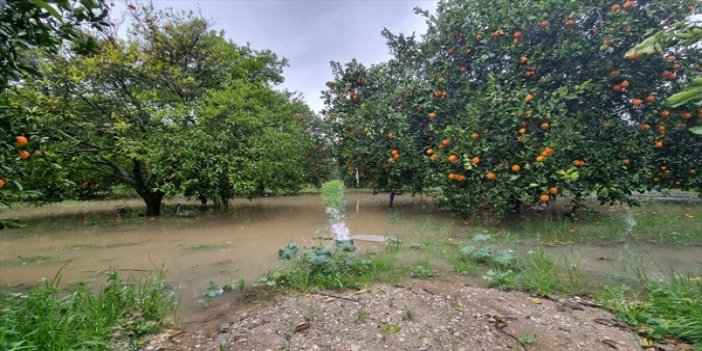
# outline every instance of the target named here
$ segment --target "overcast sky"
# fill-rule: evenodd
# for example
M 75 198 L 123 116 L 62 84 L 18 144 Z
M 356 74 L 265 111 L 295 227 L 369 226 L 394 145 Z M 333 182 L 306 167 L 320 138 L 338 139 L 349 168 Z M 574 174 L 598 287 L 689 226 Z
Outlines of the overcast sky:
M 215 28 L 224 30 L 228 38 L 241 45 L 249 42 L 254 49 L 270 49 L 289 60 L 289 66 L 284 70 L 285 82 L 281 87 L 301 92 L 311 108 L 318 113 L 324 106 L 320 94 L 325 87 L 325 83 L 332 78 L 329 61 L 347 62 L 354 58 L 367 65 L 386 61 L 389 56 L 385 41 L 380 32 L 385 27 L 394 33 L 425 33 L 426 25 L 422 17 L 414 14 L 413 8 L 417 6 L 434 12 L 437 0 L 233 0 L 175 1 L 155 0 L 154 4 L 159 8 L 172 7 L 177 10 L 201 10 L 202 16 L 215 22 Z M 125 6 L 117 6 L 116 12 L 124 11 Z

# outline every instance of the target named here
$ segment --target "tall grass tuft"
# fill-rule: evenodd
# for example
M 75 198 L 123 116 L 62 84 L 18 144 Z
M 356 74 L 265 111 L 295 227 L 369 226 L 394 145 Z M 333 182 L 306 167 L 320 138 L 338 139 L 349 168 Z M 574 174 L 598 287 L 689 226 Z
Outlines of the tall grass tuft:
M 112 350 L 125 342 L 134 345 L 139 337 L 159 331 L 162 327 L 167 316 L 175 313 L 176 300 L 165 280 L 164 272 L 158 271 L 138 279 L 129 278 L 124 280 L 114 271 L 109 271 L 107 284 L 94 294 L 86 285 L 80 284 L 69 292 L 60 290 L 58 286 L 60 273 L 43 287 L 33 289 L 28 295 L 8 294 L 0 296 L 0 350 L 36 350 L 47 351 L 70 350 Z

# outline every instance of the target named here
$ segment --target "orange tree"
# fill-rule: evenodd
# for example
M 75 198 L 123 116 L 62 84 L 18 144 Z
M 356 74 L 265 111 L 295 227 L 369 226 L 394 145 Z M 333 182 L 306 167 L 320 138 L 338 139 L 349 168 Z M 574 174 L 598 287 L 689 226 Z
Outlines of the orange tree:
M 702 166 L 698 152 L 702 139 L 686 130 L 700 123 L 696 111 L 666 106 L 665 98 L 681 88 L 701 55 L 698 47 L 678 47 L 646 59 L 624 54 L 651 31 L 660 30 L 685 18 L 693 8 L 693 1 L 531 1 L 441 0 L 434 16 L 418 10 L 427 17 L 428 31 L 421 41 L 385 33 L 394 56 L 386 65 L 398 68 L 381 76 L 386 80 L 370 87 L 353 86 L 355 75 L 364 72 L 353 63 L 329 85 L 328 116 L 340 118 L 336 133 L 348 133 L 382 117 L 377 111 L 394 111 L 394 121 L 412 132 L 398 134 L 391 144 L 378 140 L 354 142 L 354 134 L 339 147 L 340 161 L 347 149 L 383 151 L 388 158 L 396 144 L 423 158 L 407 167 L 414 178 L 406 178 L 416 190 L 438 187 L 440 201 L 463 216 L 484 208 L 500 214 L 517 208 L 521 202 L 548 202 L 565 193 L 577 204 L 590 195 L 603 202 L 628 201 L 633 191 L 668 188 L 699 189 L 701 182 L 696 170 Z M 376 179 L 393 175 L 394 168 L 377 166 L 372 170 Z

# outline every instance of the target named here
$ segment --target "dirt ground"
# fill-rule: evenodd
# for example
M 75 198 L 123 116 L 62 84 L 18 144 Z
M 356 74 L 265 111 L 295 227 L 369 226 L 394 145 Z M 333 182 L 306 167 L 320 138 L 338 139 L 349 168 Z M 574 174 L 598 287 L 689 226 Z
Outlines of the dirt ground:
M 594 306 L 592 302 L 584 298 L 552 299 L 534 297 L 521 292 L 509 292 L 469 286 L 441 280 L 419 280 L 396 286 L 381 284 L 360 291 L 340 293 L 332 292 L 278 296 L 261 304 L 238 310 L 230 315 L 222 314 L 210 327 L 174 335 L 167 333 L 152 340 L 143 350 L 244 350 L 248 351 L 287 350 L 323 350 L 346 351 L 377 350 L 525 350 L 529 351 L 606 350 L 641 350 L 639 336 L 625 326 L 614 321 L 611 314 Z M 686 345 L 658 344 L 650 350 L 690 350 Z

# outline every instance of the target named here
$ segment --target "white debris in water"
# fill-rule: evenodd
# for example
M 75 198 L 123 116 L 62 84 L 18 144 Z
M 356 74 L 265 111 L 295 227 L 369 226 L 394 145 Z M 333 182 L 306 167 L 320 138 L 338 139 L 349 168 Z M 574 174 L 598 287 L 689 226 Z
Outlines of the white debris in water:
M 332 232 L 337 240 L 350 240 L 350 231 L 348 227 L 346 226 L 345 222 L 342 222 L 338 223 L 333 223 L 331 228 Z
M 337 208 L 329 207 L 325 210 L 330 217 L 331 231 L 334 236 L 336 240 L 350 240 L 350 230 L 346 224 L 344 218 L 343 213 L 336 209 Z

